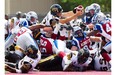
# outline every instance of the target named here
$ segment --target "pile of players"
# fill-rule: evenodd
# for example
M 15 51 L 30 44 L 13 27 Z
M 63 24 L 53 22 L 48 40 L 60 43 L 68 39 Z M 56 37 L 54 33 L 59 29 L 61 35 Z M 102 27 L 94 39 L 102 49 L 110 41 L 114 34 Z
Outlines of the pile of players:
M 5 37 L 6 35 L 5 42 L 5 70 L 14 73 L 27 73 L 30 71 L 38 70 L 39 71 L 85 71 L 90 70 L 107 71 L 111 71 L 111 24 L 110 17 L 105 15 L 101 11 L 100 5 L 96 3 L 94 3 L 85 8 L 81 5 L 80 5 L 76 7 L 71 11 L 67 12 L 63 12 L 63 11 L 62 7 L 58 4 L 53 4 L 50 8 L 50 10 L 43 20 L 39 23 L 38 19 L 38 15 L 34 11 L 30 11 L 27 13 L 22 17 L 21 16 L 21 12 L 16 12 L 16 17 L 12 17 L 11 19 L 5 21 Z M 79 19 L 78 17 L 83 16 L 81 15 L 85 15 L 83 19 Z

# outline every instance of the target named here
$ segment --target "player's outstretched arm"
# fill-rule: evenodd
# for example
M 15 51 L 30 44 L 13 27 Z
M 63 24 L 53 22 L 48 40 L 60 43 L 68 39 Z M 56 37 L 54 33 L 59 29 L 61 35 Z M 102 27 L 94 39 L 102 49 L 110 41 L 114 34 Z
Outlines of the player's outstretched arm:
M 33 31 L 33 30 L 37 29 L 44 28 L 45 25 L 37 24 L 39 25 L 33 25 L 28 27 L 29 29 Z
M 5 70 L 11 72 L 12 73 L 16 73 L 16 69 L 9 66 L 10 65 L 5 64 Z
M 102 42 L 102 41 L 101 37 L 99 37 L 91 36 L 90 39 L 92 42 Z
M 99 31 L 97 30 L 94 30 L 90 31 L 88 34 L 87 32 L 87 36 L 92 36 L 96 35 Z
M 81 5 L 80 5 L 73 10 L 77 10 L 75 12 L 71 11 L 68 12 L 64 14 L 64 16 L 69 15 L 69 16 L 64 19 L 60 19 L 59 22 L 63 24 L 66 23 L 67 23 L 73 19 L 77 18 L 79 16 L 83 15 L 84 11 L 83 9 L 85 8 Z

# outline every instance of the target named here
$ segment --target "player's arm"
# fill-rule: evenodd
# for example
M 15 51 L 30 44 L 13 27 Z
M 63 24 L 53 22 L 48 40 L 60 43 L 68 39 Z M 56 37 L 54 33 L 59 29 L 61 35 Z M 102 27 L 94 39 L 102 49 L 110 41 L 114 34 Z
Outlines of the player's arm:
M 82 15 L 84 13 L 83 8 L 84 10 L 83 6 L 79 6 L 76 8 L 76 12 L 70 11 L 62 15 L 65 15 L 63 16 L 70 15 L 68 17 L 64 19 L 60 19 L 59 22 L 63 24 L 68 22 L 72 20 L 73 19 L 77 18 L 77 17 Z M 79 9 L 79 10 L 78 11 L 78 9 Z
M 94 28 L 94 24 L 91 23 L 86 26 L 90 29 L 93 29 Z
M 39 24 L 38 25 L 34 25 L 27 27 L 31 30 L 40 29 L 40 28 L 44 28 L 45 25 Z
M 67 12 L 63 12 L 62 15 L 64 17 L 68 17 L 74 15 L 73 11 L 69 11 Z
M 94 26 L 93 30 L 88 33 L 87 32 L 87 36 L 93 36 L 100 32 L 101 34 L 102 31 L 101 26 L 98 24 L 94 25 Z
M 101 37 L 99 37 L 91 36 L 90 39 L 92 42 L 102 42 L 102 41 Z
M 17 73 L 15 68 L 8 66 L 10 65 L 5 64 L 5 70 L 10 72 L 13 73 Z
M 64 19 L 60 19 L 59 22 L 63 24 L 66 23 L 67 23 L 73 19 L 74 19 L 83 14 L 83 11 L 78 11 L 77 13 L 73 14 L 73 15 L 68 17 Z
M 11 31 L 14 26 L 14 19 L 12 18 L 11 18 L 10 23 L 9 27 L 10 26 L 9 28 Z
M 88 33 L 87 32 L 87 36 L 93 36 L 99 32 L 99 30 L 93 30 Z
M 10 72 L 13 73 L 28 73 L 29 71 L 32 67 L 32 65 L 28 62 L 24 62 L 24 63 L 20 69 L 17 69 L 12 67 L 8 65 L 5 65 L 5 70 Z

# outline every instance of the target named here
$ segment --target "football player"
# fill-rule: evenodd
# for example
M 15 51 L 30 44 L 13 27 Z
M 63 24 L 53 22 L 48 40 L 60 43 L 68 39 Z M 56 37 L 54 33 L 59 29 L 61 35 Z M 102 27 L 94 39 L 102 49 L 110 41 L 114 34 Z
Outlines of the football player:
M 8 64 L 5 64 L 5 70 L 11 72 L 11 73 L 28 73 L 30 70 L 33 70 L 36 66 L 37 65 L 41 58 L 41 53 L 39 52 L 38 48 L 36 48 L 34 45 L 29 45 L 25 51 L 26 56 L 23 58 L 14 67 L 13 65 L 11 66 L 11 65 Z M 12 66 L 13 66 L 13 67 Z
M 88 32 L 88 36 L 92 36 L 98 33 L 99 33 L 104 37 L 106 37 L 104 38 L 108 41 L 106 41 L 107 43 L 102 47 L 101 54 L 104 59 L 108 62 L 111 63 L 110 59 L 111 61 L 111 59 L 108 54 L 110 51 L 111 53 L 111 23 L 109 22 L 107 22 L 106 18 L 105 20 L 106 16 L 100 16 L 97 20 L 98 23 L 96 25 L 95 23 L 94 30 L 89 33 Z
M 89 50 L 93 50 L 92 46 L 91 42 L 92 44 L 92 40 L 94 43 L 96 41 L 97 42 L 101 42 L 102 41 L 100 37 L 96 37 L 92 36 L 93 37 L 87 37 L 86 33 L 84 32 L 83 31 L 79 26 L 75 26 L 77 27 L 73 27 L 74 29 L 72 41 L 72 46 L 71 50 L 77 51 L 83 48 L 87 48 Z
M 63 24 L 68 22 L 71 21 L 71 20 L 76 18 L 77 17 L 82 15 L 83 13 L 83 9 L 84 9 L 82 5 L 80 5 L 77 7 L 75 7 L 74 11 L 70 11 L 66 13 L 62 14 L 63 12 L 63 11 L 62 7 L 58 4 L 53 4 L 50 8 L 50 10 L 47 15 L 43 20 L 41 23 L 46 25 L 50 26 L 50 20 L 53 19 L 58 19 L 60 23 L 62 23 Z M 64 19 L 60 18 L 63 16 L 61 15 L 66 16 L 66 14 L 71 15 L 66 18 Z

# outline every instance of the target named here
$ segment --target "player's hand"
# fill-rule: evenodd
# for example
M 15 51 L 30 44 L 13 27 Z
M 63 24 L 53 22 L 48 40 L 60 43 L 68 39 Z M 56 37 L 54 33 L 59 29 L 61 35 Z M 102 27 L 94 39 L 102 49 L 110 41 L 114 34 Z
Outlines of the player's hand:
M 83 15 L 84 11 L 84 7 L 82 5 L 78 5 L 80 6 L 75 7 L 73 11 L 77 16 L 79 16 Z

